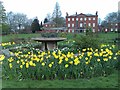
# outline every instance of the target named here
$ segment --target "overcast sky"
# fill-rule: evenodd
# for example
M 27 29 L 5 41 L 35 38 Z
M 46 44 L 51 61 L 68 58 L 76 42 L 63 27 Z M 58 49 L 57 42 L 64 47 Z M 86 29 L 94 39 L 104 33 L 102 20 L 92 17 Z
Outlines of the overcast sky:
M 6 12 L 12 11 L 16 13 L 17 13 L 17 12 L 26 14 L 28 17 L 29 18 L 33 18 L 37 16 L 39 20 L 39 21 L 43 21 L 47 14 L 50 13 L 52 15 L 55 5 L 56 2 L 58 2 L 60 7 L 60 9 L 62 12 L 62 16 L 64 17 L 66 16 L 66 12 L 68 12 L 69 15 L 75 14 L 77 11 L 78 15 L 80 13 L 89 14 L 87 13 L 91 14 L 95 14 L 96 11 L 98 11 L 98 17 L 102 19 L 103 20 L 108 13 L 113 12 L 117 12 L 118 10 L 118 3 L 120 0 L 0 0 L 3 1 L 3 4 L 6 10 Z

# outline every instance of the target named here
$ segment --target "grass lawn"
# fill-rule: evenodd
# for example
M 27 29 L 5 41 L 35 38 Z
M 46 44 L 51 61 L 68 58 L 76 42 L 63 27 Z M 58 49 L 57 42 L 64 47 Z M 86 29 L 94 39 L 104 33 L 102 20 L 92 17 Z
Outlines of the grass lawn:
M 39 34 L 9 34 L 11 35 L 0 36 L 1 39 L 2 37 L 2 42 L 5 42 L 12 41 L 16 38 L 22 38 L 27 39 L 35 37 L 39 37 L 41 35 Z
M 12 41 L 16 38 L 20 38 L 29 39 L 35 37 L 40 37 L 41 36 L 39 32 L 39 34 L 35 33 L 36 34 L 13 34 L 2 36 L 0 36 L 1 39 L 2 37 L 2 42 L 7 42 L 12 40 Z M 110 32 L 108 33 L 98 33 L 99 38 L 105 41 L 108 40 L 114 39 L 118 37 L 118 33 Z M 66 37 L 69 39 L 72 39 L 74 34 L 70 33 L 68 33 Z M 79 35 L 86 34 L 84 33 L 80 33 Z
M 110 75 L 107 77 L 97 77 L 89 79 L 85 79 L 69 80 L 44 80 L 40 81 L 36 80 L 27 80 L 23 81 L 9 80 L 3 80 L 2 83 L 2 87 L 5 88 L 118 88 L 118 73 L 116 70 L 115 73 Z

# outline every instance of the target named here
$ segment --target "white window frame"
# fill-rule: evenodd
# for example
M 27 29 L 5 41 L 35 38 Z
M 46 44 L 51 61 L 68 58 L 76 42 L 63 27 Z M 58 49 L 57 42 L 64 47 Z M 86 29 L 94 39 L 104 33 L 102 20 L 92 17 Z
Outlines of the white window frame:
M 84 20 L 85 21 L 88 19 L 85 17 Z
M 84 20 L 82 19 L 84 18 L 80 18 L 80 21 Z
M 89 17 L 89 20 L 91 20 L 91 17 Z
M 111 28 L 111 31 L 113 31 L 113 28 Z
M 95 25 L 97 24 L 93 23 L 93 27 L 95 27 Z
M 76 18 L 76 21 L 78 21 L 78 18 Z
M 72 27 L 74 27 L 74 24 L 72 24 Z
M 72 18 L 72 21 L 74 21 L 74 18 Z
M 93 20 L 95 20 L 95 17 L 93 17 Z
M 88 23 L 88 26 L 91 26 L 91 23 Z
M 68 23 L 68 27 L 70 27 L 70 23 Z
M 116 31 L 118 31 L 117 27 L 115 30 Z
M 70 18 L 68 18 L 68 21 L 70 21 Z
M 83 23 L 80 23 L 80 27 L 83 27 Z

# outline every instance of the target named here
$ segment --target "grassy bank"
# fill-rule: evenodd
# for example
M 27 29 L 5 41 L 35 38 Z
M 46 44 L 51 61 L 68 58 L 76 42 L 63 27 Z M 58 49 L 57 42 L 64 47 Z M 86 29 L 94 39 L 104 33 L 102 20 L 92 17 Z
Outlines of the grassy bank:
M 118 72 L 116 71 L 115 73 L 110 75 L 111 76 L 105 77 L 97 77 L 89 79 L 85 79 L 69 80 L 44 80 L 40 81 L 36 80 L 29 80 L 21 81 L 11 80 L 13 81 L 9 80 L 3 80 L 2 84 L 3 86 L 1 87 L 6 88 L 118 88 Z

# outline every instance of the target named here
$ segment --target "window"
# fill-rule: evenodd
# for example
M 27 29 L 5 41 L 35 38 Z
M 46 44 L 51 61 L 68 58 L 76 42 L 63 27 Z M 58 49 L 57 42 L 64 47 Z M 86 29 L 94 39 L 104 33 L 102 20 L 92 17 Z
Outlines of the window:
M 70 27 L 70 24 L 68 24 L 68 27 Z
M 88 23 L 88 26 L 91 26 L 91 23 Z
M 86 18 L 84 18 L 84 21 L 86 21 Z
M 91 20 L 91 18 L 88 19 Z
M 80 27 L 83 27 L 83 25 L 84 24 L 80 23 Z
M 68 21 L 70 21 L 70 18 L 68 18 Z
M 47 25 L 46 26 L 47 28 Z
M 93 27 L 95 27 L 95 23 L 93 23 Z
M 116 22 L 116 27 L 118 25 Z
M 92 19 L 95 20 L 95 18 Z
M 83 19 L 84 18 L 80 18 L 81 22 Z
M 72 24 L 72 27 L 74 27 L 74 24 Z
M 84 23 L 84 27 L 86 27 L 86 23 Z
M 113 28 L 111 28 L 111 31 L 113 31 Z
M 78 21 L 78 18 L 76 18 L 76 21 Z
M 74 18 L 72 18 L 72 21 L 74 21 Z
M 71 31 L 74 32 L 74 29 Z
M 93 32 L 95 32 L 95 29 L 93 29 Z
M 116 31 L 118 31 L 117 27 L 115 30 Z

